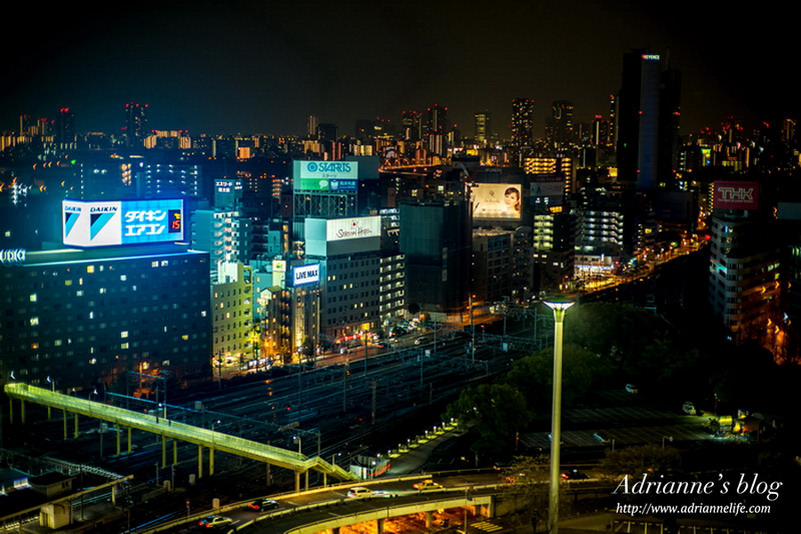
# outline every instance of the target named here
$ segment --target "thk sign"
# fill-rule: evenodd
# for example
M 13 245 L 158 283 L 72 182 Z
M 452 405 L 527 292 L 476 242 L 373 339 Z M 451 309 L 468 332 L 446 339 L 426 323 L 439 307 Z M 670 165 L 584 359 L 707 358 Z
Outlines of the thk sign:
M 759 182 L 735 181 L 716 181 L 713 185 L 713 209 L 727 209 L 754 210 L 758 208 L 759 192 Z

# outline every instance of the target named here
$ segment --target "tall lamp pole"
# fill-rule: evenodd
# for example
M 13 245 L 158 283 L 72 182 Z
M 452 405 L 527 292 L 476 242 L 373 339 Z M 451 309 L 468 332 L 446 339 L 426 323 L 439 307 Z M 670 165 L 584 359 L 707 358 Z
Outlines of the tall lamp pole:
M 549 499 L 548 532 L 552 534 L 558 534 L 558 518 L 560 467 L 561 417 L 561 393 L 563 334 L 564 320 L 566 312 L 574 303 L 566 300 L 550 300 L 543 303 L 552 310 L 554 315 L 554 353 L 553 376 L 552 411 Z

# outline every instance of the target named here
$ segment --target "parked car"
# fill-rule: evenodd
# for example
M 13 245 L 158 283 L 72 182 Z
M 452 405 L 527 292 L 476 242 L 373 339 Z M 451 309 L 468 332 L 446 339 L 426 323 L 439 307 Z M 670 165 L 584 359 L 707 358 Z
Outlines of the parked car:
M 413 488 L 419 491 L 425 491 L 440 490 L 445 488 L 441 484 L 437 483 L 430 479 L 429 479 L 413 484 Z
M 347 498 L 352 499 L 362 499 L 371 497 L 373 492 L 369 488 L 363 487 L 354 487 L 349 489 L 347 494 Z
M 252 502 L 248 504 L 247 508 L 257 511 L 264 511 L 279 507 L 279 503 L 275 500 L 264 498 Z
M 226 526 L 233 524 L 233 519 L 226 516 L 212 515 L 204 518 L 199 521 L 199 526 L 203 526 L 207 528 L 218 528 Z

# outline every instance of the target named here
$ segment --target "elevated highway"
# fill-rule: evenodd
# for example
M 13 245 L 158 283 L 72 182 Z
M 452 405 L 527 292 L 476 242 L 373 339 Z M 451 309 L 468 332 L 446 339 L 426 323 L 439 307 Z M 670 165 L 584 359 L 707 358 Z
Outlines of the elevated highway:
M 323 474 L 325 483 L 329 475 L 343 481 L 359 480 L 357 476 L 316 456 L 311 458 L 303 454 L 224 433 L 170 420 L 158 415 L 144 414 L 94 401 L 79 398 L 22 383 L 14 382 L 5 385 L 4 390 L 10 401 L 12 418 L 14 413 L 13 400 L 19 401 L 21 421 L 25 422 L 25 403 L 33 403 L 62 411 L 64 424 L 64 438 L 67 439 L 68 415 L 72 413 L 76 435 L 78 426 L 78 416 L 90 417 L 113 424 L 118 430 L 127 429 L 128 436 L 128 452 L 131 452 L 131 430 L 135 429 L 162 436 L 162 466 L 167 466 L 167 440 L 173 441 L 173 463 L 177 463 L 177 441 L 198 445 L 198 476 L 203 477 L 203 451 L 208 448 L 209 458 L 209 474 L 214 475 L 214 452 L 219 451 L 295 471 L 295 489 L 300 492 L 300 475 L 305 473 L 308 488 L 308 472 L 313 469 Z M 117 432 L 117 454 L 121 452 L 121 432 Z

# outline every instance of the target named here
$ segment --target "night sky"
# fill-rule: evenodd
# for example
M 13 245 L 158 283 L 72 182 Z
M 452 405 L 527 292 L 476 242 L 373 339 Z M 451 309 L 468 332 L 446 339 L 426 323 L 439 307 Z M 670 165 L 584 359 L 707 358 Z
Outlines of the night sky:
M 623 53 L 635 47 L 669 55 L 683 76 L 681 133 L 686 134 L 705 126 L 714 127 L 730 113 L 751 124 L 758 120 L 798 115 L 797 87 L 792 81 L 800 47 L 790 13 L 765 1 L 736 14 L 733 7 L 710 8 L 705 2 L 535 1 L 345 1 L 198 1 L 190 2 L 139 2 L 93 7 L 59 3 L 52 7 L 33 2 L 15 4 L 23 11 L 0 22 L 4 42 L 0 107 L 0 130 L 17 130 L 19 113 L 52 118 L 60 107 L 72 107 L 78 131 L 118 132 L 123 120 L 123 105 L 130 101 L 150 104 L 150 125 L 155 129 L 188 129 L 190 133 L 303 134 L 309 113 L 339 126 L 341 134 L 353 134 L 355 120 L 381 117 L 399 121 L 401 111 L 443 104 L 465 135 L 473 135 L 473 113 L 491 110 L 495 129 L 507 135 L 513 97 L 534 98 L 539 132 L 553 100 L 573 100 L 576 121 L 608 113 L 608 95 L 619 89 Z

